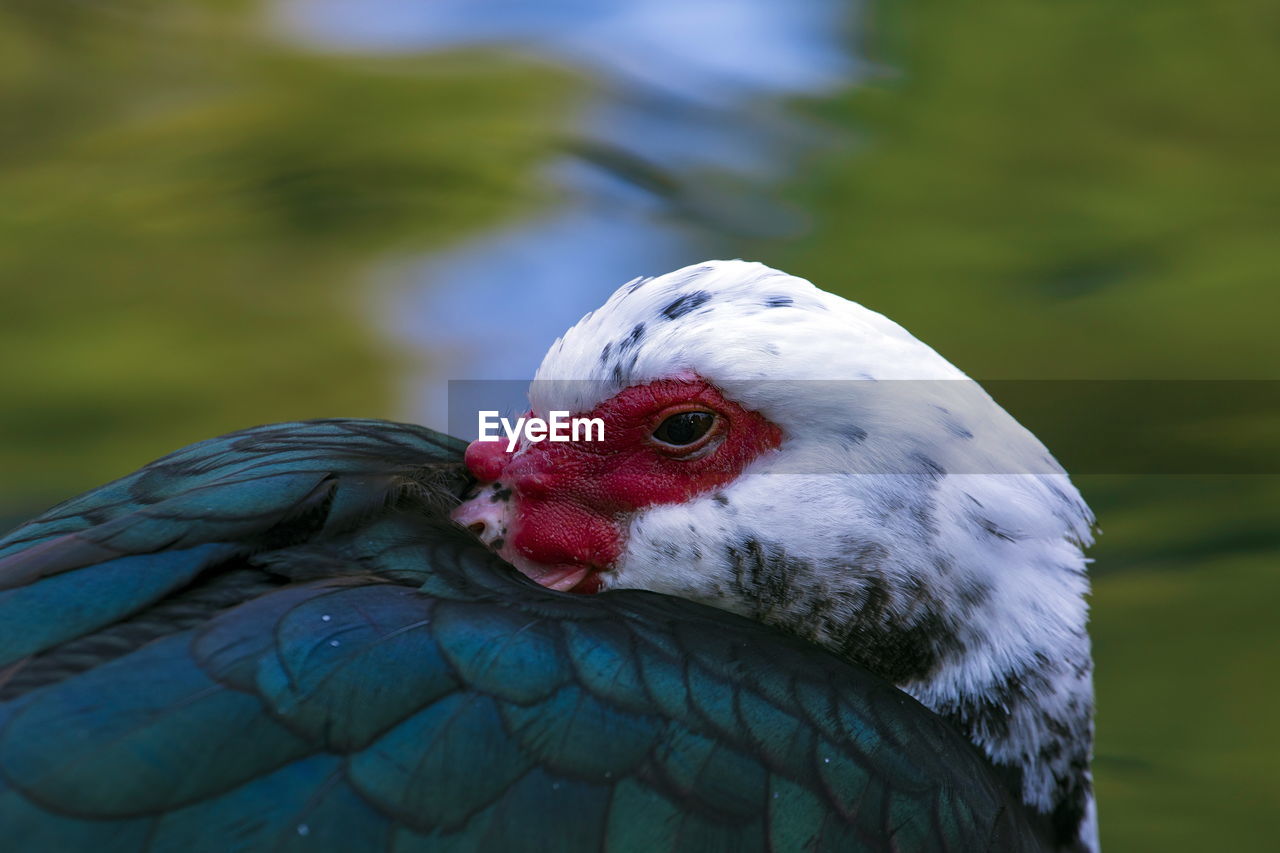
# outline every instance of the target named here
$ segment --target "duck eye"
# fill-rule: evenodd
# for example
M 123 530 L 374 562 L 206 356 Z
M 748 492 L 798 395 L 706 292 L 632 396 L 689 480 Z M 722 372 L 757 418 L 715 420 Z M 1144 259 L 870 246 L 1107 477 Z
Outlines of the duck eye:
M 674 414 L 662 421 L 652 434 L 657 441 L 676 447 L 683 447 L 697 442 L 709 432 L 715 421 L 715 414 L 703 411 L 687 411 Z

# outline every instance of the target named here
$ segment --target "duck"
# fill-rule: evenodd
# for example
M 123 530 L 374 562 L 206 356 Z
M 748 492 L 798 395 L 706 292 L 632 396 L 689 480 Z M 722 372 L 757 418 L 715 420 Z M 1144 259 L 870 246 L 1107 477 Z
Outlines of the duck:
M 0 539 L 0 818 L 15 850 L 799 850 L 1098 850 L 1092 778 L 1093 699 L 1086 568 L 1094 515 L 1048 450 L 967 376 L 887 317 L 764 264 L 719 260 L 629 282 L 552 344 L 530 385 L 528 419 L 582 418 L 600 427 L 575 437 L 462 442 L 423 427 L 359 418 L 266 425 L 199 442 L 52 509 Z

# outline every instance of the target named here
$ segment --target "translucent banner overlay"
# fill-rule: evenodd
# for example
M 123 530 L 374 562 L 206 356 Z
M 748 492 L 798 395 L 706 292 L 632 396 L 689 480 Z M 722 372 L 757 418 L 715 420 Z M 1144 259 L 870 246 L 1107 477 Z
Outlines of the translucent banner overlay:
M 727 397 L 771 416 L 800 446 L 793 468 L 774 466 L 779 473 L 850 473 L 919 474 L 1042 474 L 1057 470 L 1024 434 L 999 413 L 998 405 L 1035 436 L 1070 474 L 1230 475 L 1280 475 L 1280 380 L 863 380 L 744 380 L 720 384 Z M 495 411 L 512 421 L 530 412 L 531 382 L 526 380 L 450 380 L 448 430 L 460 439 L 475 440 L 481 411 Z M 585 408 L 616 393 L 618 386 L 592 381 L 557 380 L 532 387 L 532 398 L 545 408 L 565 410 L 576 416 L 589 413 Z M 840 452 L 823 454 L 823 443 Z

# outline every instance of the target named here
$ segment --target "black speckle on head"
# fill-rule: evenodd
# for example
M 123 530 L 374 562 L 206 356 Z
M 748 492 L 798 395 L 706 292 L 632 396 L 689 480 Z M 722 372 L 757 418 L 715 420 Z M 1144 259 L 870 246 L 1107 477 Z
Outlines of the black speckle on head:
M 1076 678 L 1086 678 L 1092 673 L 1093 669 L 1092 659 L 1087 656 L 1077 661 L 1071 668 Z M 1085 630 L 1078 628 L 1073 628 L 1072 635 L 1088 643 L 1088 635 Z
M 961 602 L 971 611 L 975 610 L 984 605 L 991 596 L 992 588 L 988 582 L 980 580 L 970 580 L 957 585 L 957 591 Z
M 646 329 L 645 323 L 641 322 L 636 324 L 626 338 L 621 341 L 619 345 L 619 353 L 624 352 L 638 345 L 645 333 Z
M 1043 760 L 1050 762 L 1056 761 L 1062 756 L 1064 751 L 1063 744 L 1059 741 L 1054 740 L 1047 743 L 1042 746 L 1039 751 L 1039 757 Z
M 930 539 L 938 534 L 939 530 L 937 523 L 934 517 L 935 503 L 929 499 L 914 503 L 910 506 L 909 515 L 922 538 Z
M 875 511 L 875 516 L 880 524 L 887 527 L 891 526 L 898 528 L 905 523 L 913 528 L 909 534 L 927 540 L 938 534 L 939 529 L 934 518 L 936 503 L 932 496 L 925 491 L 920 494 L 913 495 L 911 499 L 893 498 L 883 501 Z
M 933 479 L 938 479 L 946 474 L 945 469 L 933 459 L 923 453 L 918 452 L 911 454 L 911 458 L 917 467 L 909 473 L 923 474 Z
M 728 506 L 730 502 L 727 496 L 722 493 L 716 493 L 711 497 L 714 503 L 720 506 Z
M 727 555 L 734 572 L 733 586 L 743 599 L 751 603 L 758 618 L 765 618 L 770 614 L 786 608 L 797 592 L 793 583 L 794 575 L 800 567 L 799 562 L 790 560 L 782 549 L 774 544 L 749 538 L 740 546 L 728 546 Z
M 859 444 L 866 440 L 868 434 L 866 430 L 856 426 L 849 425 L 838 428 L 838 432 L 846 441 L 851 446 Z
M 1020 534 L 1004 529 L 992 520 L 976 512 L 970 511 L 968 516 L 972 523 L 979 529 L 989 536 L 1007 542 L 1012 542 L 1023 538 Z
M 602 349 L 600 359 L 601 363 L 608 363 L 612 350 L 612 343 L 608 342 Z
M 972 432 L 956 421 L 948 418 L 944 423 L 946 428 L 951 435 L 964 439 L 971 439 L 974 437 Z
M 905 584 L 894 592 L 881 577 L 871 576 L 857 593 L 851 593 L 844 604 L 857 615 L 850 624 L 841 626 L 840 650 L 846 657 L 863 665 L 890 681 L 897 683 L 925 678 L 937 669 L 942 663 L 963 653 L 964 645 L 950 621 L 943 615 L 944 609 L 927 584 L 920 582 Z
M 611 374 L 613 383 L 620 385 L 623 383 L 624 374 L 622 366 L 619 364 L 615 364 L 612 369 Z
M 1054 481 L 1050 480 L 1045 482 L 1046 486 L 1054 495 L 1060 503 L 1068 505 L 1074 505 L 1078 502 L 1070 498 Z
M 855 538 L 848 538 L 843 543 L 847 553 L 846 560 L 849 564 L 856 568 L 858 574 L 863 575 L 873 572 L 878 572 L 891 554 L 885 546 L 877 542 Z
M 627 295 L 633 294 L 643 287 L 644 285 L 653 280 L 653 277 L 644 277 L 642 276 L 632 281 L 627 287 Z
M 782 295 L 767 297 L 763 305 L 767 308 L 771 308 L 788 307 L 794 304 L 793 297 Z
M 1050 478 L 1041 478 L 1044 483 L 1057 500 L 1051 506 L 1051 511 L 1055 518 L 1059 519 L 1070 528 L 1074 529 L 1079 524 L 1089 518 L 1087 508 L 1081 504 L 1078 498 L 1071 497 Z M 1050 465 L 1056 467 L 1056 463 L 1050 461 Z
M 668 319 L 673 320 L 684 316 L 704 305 L 711 299 L 711 294 L 705 291 L 697 291 L 679 297 L 663 308 L 661 314 Z

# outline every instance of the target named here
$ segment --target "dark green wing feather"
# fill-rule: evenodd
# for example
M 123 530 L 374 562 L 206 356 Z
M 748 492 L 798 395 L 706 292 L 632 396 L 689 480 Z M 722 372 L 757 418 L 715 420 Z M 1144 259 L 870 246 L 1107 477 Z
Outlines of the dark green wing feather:
M 604 851 L 995 850 L 1039 849 L 1020 807 L 964 738 L 904 694 L 863 671 L 760 625 L 685 601 L 636 591 L 582 598 L 545 590 L 523 579 L 443 519 L 443 509 L 461 484 L 460 445 L 419 428 L 359 420 L 262 427 L 196 445 L 45 515 L 0 542 L 0 623 L 8 623 L 0 651 L 13 671 L 0 706 L 0 823 L 12 850 Z
M 196 577 L 242 569 L 245 559 L 299 542 L 321 543 L 360 526 L 392 506 L 412 506 L 424 513 L 439 513 L 465 480 L 457 464 L 463 444 L 424 428 L 377 421 L 331 420 L 260 427 L 201 442 L 157 460 L 135 473 L 54 508 L 0 540 L 0 673 L 9 666 L 12 678 L 21 673 L 24 658 L 117 622 L 192 584 Z

